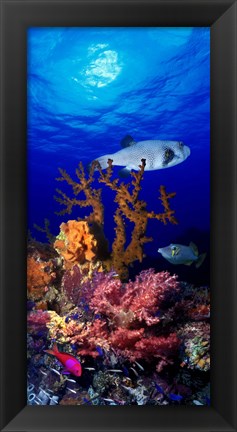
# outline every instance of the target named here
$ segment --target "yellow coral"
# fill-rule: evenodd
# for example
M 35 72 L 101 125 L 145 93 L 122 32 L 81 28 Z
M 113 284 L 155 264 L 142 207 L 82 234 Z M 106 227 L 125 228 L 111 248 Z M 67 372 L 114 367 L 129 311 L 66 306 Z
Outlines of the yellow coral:
M 69 321 L 67 324 L 65 321 L 65 317 L 62 317 L 58 315 L 55 311 L 47 311 L 50 316 L 50 320 L 46 325 L 49 331 L 49 336 L 51 339 L 55 339 L 60 343 L 65 343 L 70 342 L 72 337 L 76 334 L 81 332 L 85 324 L 81 323 L 75 323 L 75 321 Z
M 62 256 L 64 259 L 65 267 L 69 268 L 76 263 L 83 263 L 86 261 L 91 261 L 95 256 L 97 242 L 93 235 L 90 232 L 88 224 L 86 221 L 69 220 L 67 223 L 62 223 L 60 226 L 60 234 L 56 237 L 56 241 L 54 243 L 54 247 L 61 257 Z

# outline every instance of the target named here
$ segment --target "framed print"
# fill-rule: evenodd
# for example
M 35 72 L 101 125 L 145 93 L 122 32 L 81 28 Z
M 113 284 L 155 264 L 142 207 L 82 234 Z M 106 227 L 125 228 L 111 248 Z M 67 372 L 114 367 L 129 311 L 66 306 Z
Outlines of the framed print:
M 1 155 L 2 167 L 1 272 L 2 276 L 1 303 L 1 396 L 2 430 L 74 430 L 89 431 L 112 430 L 203 430 L 236 431 L 235 317 L 236 249 L 236 93 L 236 2 L 185 2 L 91 1 L 11 2 L 2 0 L 1 4 L 2 20 L 2 132 Z

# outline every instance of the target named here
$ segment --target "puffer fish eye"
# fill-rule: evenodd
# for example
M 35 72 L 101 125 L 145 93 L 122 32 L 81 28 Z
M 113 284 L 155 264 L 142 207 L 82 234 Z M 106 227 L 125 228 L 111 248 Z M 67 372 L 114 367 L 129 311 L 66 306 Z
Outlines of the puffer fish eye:
M 176 246 L 171 246 L 171 249 L 175 251 L 177 248 Z
M 174 151 L 172 149 L 168 148 L 166 148 L 164 154 L 164 164 L 166 165 L 173 160 L 174 156 Z
M 181 150 L 184 146 L 183 142 L 179 142 L 179 147 Z

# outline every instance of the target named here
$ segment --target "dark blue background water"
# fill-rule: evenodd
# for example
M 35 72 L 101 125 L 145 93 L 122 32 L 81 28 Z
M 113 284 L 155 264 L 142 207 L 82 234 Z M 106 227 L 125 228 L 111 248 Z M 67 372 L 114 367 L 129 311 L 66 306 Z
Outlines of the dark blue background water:
M 56 182 L 59 166 L 73 175 L 79 161 L 86 163 L 104 154 L 120 150 L 120 140 L 129 133 L 138 141 L 149 139 L 180 140 L 190 147 L 191 155 L 185 162 L 172 168 L 145 173 L 141 197 L 147 201 L 149 210 L 161 211 L 158 191 L 160 184 L 165 185 L 168 192 L 177 191 L 177 196 L 170 202 L 180 225 L 163 225 L 157 221 L 150 221 L 147 234 L 155 240 L 145 245 L 146 258 L 141 265 L 135 265 L 133 272 L 152 266 L 159 270 L 167 269 L 178 274 L 183 279 L 195 283 L 209 283 L 210 179 L 210 37 L 209 28 L 33 28 L 28 31 L 28 214 L 29 226 L 34 236 L 43 241 L 42 235 L 33 229 L 33 223 L 43 225 L 44 218 L 50 219 L 52 232 L 58 235 L 60 222 L 87 214 L 78 208 L 69 216 L 59 217 L 54 213 L 62 208 L 53 198 L 56 187 L 64 188 L 64 183 Z M 157 253 L 157 249 L 176 242 L 187 244 L 191 241 L 196 242 L 200 252 L 207 251 L 208 257 L 201 268 L 171 265 Z M 114 234 L 113 214 L 115 207 L 112 203 L 113 193 L 104 189 L 104 204 L 106 209 L 105 230 L 107 237 L 112 241 Z M 120 168 L 115 168 L 115 176 Z

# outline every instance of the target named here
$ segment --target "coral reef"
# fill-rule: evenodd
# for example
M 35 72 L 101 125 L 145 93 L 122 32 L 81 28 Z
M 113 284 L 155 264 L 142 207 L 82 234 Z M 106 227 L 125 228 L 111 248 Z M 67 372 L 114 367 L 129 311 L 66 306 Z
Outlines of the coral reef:
M 50 312 L 41 310 L 36 310 L 34 311 L 30 311 L 27 316 L 27 324 L 28 332 L 31 334 L 39 334 L 39 331 L 42 336 L 42 332 L 48 331 L 47 330 L 47 324 L 50 320 L 51 319 Z
M 102 259 L 107 270 L 114 268 L 123 280 L 128 279 L 128 267 L 136 260 L 142 261 L 143 257 L 143 245 L 153 239 L 146 237 L 147 224 L 149 219 L 157 219 L 165 224 L 168 221 L 173 224 L 177 223 L 173 210 L 170 209 L 169 200 L 174 197 L 176 193 L 167 194 L 164 186 L 160 186 L 160 199 L 164 208 L 164 213 L 156 213 L 146 209 L 146 202 L 139 199 L 139 193 L 141 190 L 141 183 L 145 168 L 145 161 L 143 158 L 138 172 L 131 171 L 132 182 L 127 184 L 116 179 L 112 180 L 113 169 L 111 160 L 109 158 L 107 172 L 103 172 L 98 162 L 94 161 L 91 165 L 89 176 L 87 178 L 82 164 L 80 163 L 76 173 L 78 181 L 74 181 L 66 171 L 60 169 L 61 177 L 56 180 L 61 181 L 65 181 L 72 187 L 73 193 L 76 196 L 83 192 L 85 196 L 85 200 L 79 200 L 76 198 L 70 198 L 64 193 L 61 190 L 57 189 L 58 196 L 54 197 L 58 202 L 65 207 L 59 214 L 71 213 L 74 206 L 85 207 L 92 206 L 93 212 L 86 218 L 87 222 L 91 224 L 92 232 L 100 239 L 99 243 L 104 245 L 103 258 L 99 252 L 98 257 Z M 104 211 L 101 199 L 101 190 L 92 189 L 92 184 L 94 181 L 94 173 L 96 169 L 99 171 L 99 182 L 110 188 L 115 194 L 114 202 L 118 205 L 114 216 L 115 226 L 115 237 L 112 246 L 112 250 L 110 254 L 105 246 L 108 244 L 103 232 L 104 218 Z M 126 245 L 127 240 L 124 222 L 124 218 L 128 220 L 133 226 L 130 242 Z
M 28 298 L 35 301 L 38 300 L 42 300 L 49 289 L 49 285 L 53 283 L 56 277 L 52 261 L 42 261 L 39 256 L 28 256 L 27 261 L 27 284 Z
M 65 268 L 71 268 L 75 263 L 79 263 L 83 264 L 86 261 L 91 261 L 95 256 L 97 242 L 93 235 L 90 233 L 89 224 L 85 221 L 81 221 L 69 220 L 69 221 L 60 225 L 60 232 L 56 239 L 54 243 L 54 248 L 62 258 L 63 257 Z
M 95 272 L 102 272 L 103 269 L 100 262 L 96 262 L 90 262 L 85 266 L 80 265 L 75 265 L 70 269 L 66 270 L 63 276 L 62 281 L 62 288 L 67 298 L 67 300 L 71 301 L 74 305 L 87 305 L 89 300 L 91 299 L 91 291 L 87 289 L 89 284 Z
M 210 369 L 210 292 L 208 286 L 197 287 L 181 280 L 166 271 L 156 272 L 151 267 L 135 275 L 133 280 L 129 279 L 129 266 L 135 261 L 143 261 L 143 245 L 153 239 L 146 237 L 148 221 L 154 219 L 164 223 L 177 223 L 169 204 L 175 193 L 167 193 L 164 186 L 160 187 L 160 199 L 164 212 L 158 213 L 148 210 L 146 202 L 139 199 L 146 160 L 142 160 L 138 172 L 131 172 L 131 182 L 126 184 L 118 179 L 112 179 L 113 167 L 109 159 L 107 171 L 102 171 L 98 162 L 93 162 L 87 176 L 81 163 L 77 171 L 77 182 L 61 169 L 61 178 L 57 180 L 67 182 L 73 189 L 74 199 L 58 190 L 57 201 L 66 207 L 61 213 L 71 213 L 74 206 L 92 207 L 92 212 L 83 220 L 70 220 L 61 224 L 59 235 L 55 238 L 50 234 L 48 221 L 40 231 L 47 235 L 50 244 L 44 245 L 30 238 L 28 246 L 27 288 L 28 292 L 27 339 L 28 381 L 27 396 L 29 405 L 210 405 L 209 373 Z M 114 216 L 115 233 L 110 252 L 104 233 L 104 213 L 101 190 L 92 188 L 96 169 L 98 173 L 98 181 L 113 191 L 116 208 Z M 77 358 L 82 367 L 82 376 L 66 375 L 56 358 L 45 354 L 55 343 L 59 344 L 60 352 Z M 131 238 L 127 236 L 126 221 L 131 224 Z
M 165 303 L 170 296 L 179 290 L 177 278 L 167 272 L 155 273 L 153 269 L 141 272 L 136 278 L 134 282 L 130 281 L 124 285 L 120 280 L 114 276 L 114 272 L 104 273 L 96 272 L 92 279 L 88 279 L 78 287 L 77 301 L 79 306 L 83 305 L 79 296 L 85 297 L 90 310 L 87 311 L 87 317 L 83 319 L 83 310 L 79 308 L 65 318 L 52 311 L 48 312 L 51 318 L 47 326 L 50 338 L 62 343 L 76 344 L 78 354 L 84 356 L 99 357 L 97 346 L 107 351 L 112 348 L 117 356 L 132 361 L 139 359 L 147 361 L 158 359 L 157 368 L 160 370 L 172 361 L 172 357 L 177 354 L 180 342 L 175 332 L 163 334 L 155 326 L 161 321 L 158 316 L 160 307 L 166 308 Z M 72 319 L 76 314 L 76 320 Z
M 186 365 L 189 369 L 197 369 L 207 371 L 210 369 L 210 323 L 206 322 L 199 321 L 201 322 L 197 322 L 187 323 L 179 328 L 178 333 L 184 345 L 183 360 L 182 365 Z

